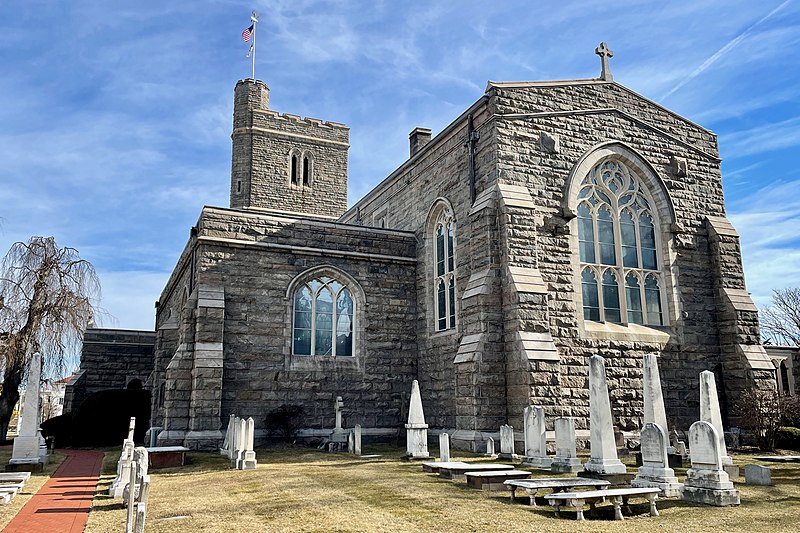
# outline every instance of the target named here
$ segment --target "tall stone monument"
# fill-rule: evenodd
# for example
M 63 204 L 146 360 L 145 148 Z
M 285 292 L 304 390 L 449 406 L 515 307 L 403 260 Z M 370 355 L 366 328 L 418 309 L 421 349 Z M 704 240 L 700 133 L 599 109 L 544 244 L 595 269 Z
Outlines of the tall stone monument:
M 13 443 L 12 456 L 5 470 L 16 471 L 24 470 L 37 472 L 42 470 L 47 461 L 47 455 L 42 453 L 41 445 L 41 436 L 39 432 L 40 402 L 39 386 L 41 377 L 42 355 L 37 351 L 32 357 L 29 365 L 28 376 L 21 421 L 19 427 L 18 434 Z
M 407 431 L 407 451 L 404 459 L 408 460 L 428 458 L 427 430 L 428 426 L 425 422 L 418 380 L 413 380 L 412 387 L 408 418 L 408 422 L 405 426 Z
M 668 438 L 664 429 L 659 425 L 648 421 L 642 429 L 640 437 L 643 464 L 639 469 L 636 477 L 631 483 L 632 487 L 653 487 L 661 489 L 661 497 L 679 497 L 681 486 L 673 470 L 668 463 L 667 446 Z
M 591 458 L 584 466 L 585 471 L 599 474 L 626 474 L 626 467 L 618 459 L 608 392 L 604 358 L 595 354 L 589 358 L 590 425 Z
M 658 366 L 658 355 L 650 353 L 644 355 L 643 375 L 644 409 L 644 424 L 651 423 L 659 425 L 665 431 L 669 431 L 668 426 Z M 672 445 L 668 443 L 668 453 L 675 453 L 675 449 Z
M 523 464 L 527 467 L 550 469 L 552 460 L 547 454 L 545 419 L 544 409 L 540 406 L 534 406 L 530 405 L 525 408 L 523 413 L 525 454 L 523 458 Z
M 724 430 L 722 425 L 722 421 L 714 374 L 710 371 L 704 371 L 700 373 L 700 420 L 710 423 L 716 431 L 719 441 L 719 449 L 721 456 L 722 465 L 733 465 L 732 458 L 728 455 L 724 438 Z M 690 454 L 691 452 L 691 443 L 690 445 Z
M 254 421 L 252 417 L 249 417 L 246 421 L 242 420 L 242 426 L 244 433 L 242 450 L 240 454 L 241 458 L 237 466 L 242 470 L 256 469 L 257 465 L 256 455 L 254 451 Z
M 719 434 L 711 423 L 704 421 L 697 421 L 690 427 L 689 438 L 689 445 L 691 461 L 691 468 L 687 470 L 685 482 L 681 494 L 684 500 L 716 506 L 740 505 L 739 491 L 735 489 L 727 473 L 723 468 Z
M 572 417 L 558 417 L 554 422 L 556 449 L 556 453 L 551 462 L 551 471 L 559 473 L 575 473 L 583 470 L 582 464 L 580 460 L 577 456 L 576 435 L 574 421 Z

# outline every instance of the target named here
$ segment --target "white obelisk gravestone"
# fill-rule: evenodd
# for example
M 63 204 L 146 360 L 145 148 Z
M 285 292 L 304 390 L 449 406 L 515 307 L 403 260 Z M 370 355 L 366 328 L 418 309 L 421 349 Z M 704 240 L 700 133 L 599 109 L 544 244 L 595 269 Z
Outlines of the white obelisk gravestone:
M 621 474 L 626 473 L 626 466 L 618 459 L 605 371 L 604 358 L 597 355 L 589 357 L 590 422 L 591 458 L 583 467 L 587 471 L 602 474 Z
M 724 438 L 724 433 L 714 374 L 710 371 L 704 371 L 700 373 L 700 420 L 708 422 L 713 426 L 717 433 L 719 440 L 719 449 L 723 466 L 733 464 L 732 458 L 728 455 Z
M 407 430 L 407 447 L 406 458 L 428 458 L 427 430 L 428 426 L 425 422 L 418 381 L 414 380 L 412 384 L 412 390 L 407 424 L 405 426 Z
M 644 382 L 643 386 L 644 392 L 644 424 L 651 423 L 659 425 L 664 431 L 668 431 L 667 420 L 658 366 L 658 356 L 655 354 L 645 354 L 644 359 L 643 376 Z M 668 443 L 668 453 L 675 453 L 675 448 Z
M 9 465 L 22 465 L 27 464 L 34 465 L 45 462 L 46 457 L 42 457 L 40 451 L 39 421 L 40 395 L 39 389 L 41 376 L 42 356 L 38 351 L 31 358 L 21 420 L 17 436 L 14 440 L 12 454 Z

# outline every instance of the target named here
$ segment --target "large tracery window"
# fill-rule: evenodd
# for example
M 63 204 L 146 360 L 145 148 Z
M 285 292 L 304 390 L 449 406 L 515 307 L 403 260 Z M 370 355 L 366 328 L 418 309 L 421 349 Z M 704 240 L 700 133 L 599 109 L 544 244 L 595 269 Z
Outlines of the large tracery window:
M 607 160 L 595 166 L 583 180 L 578 196 L 578 236 L 581 267 L 581 288 L 584 320 L 664 326 L 664 314 L 662 308 L 662 276 L 656 237 L 656 221 L 652 199 L 637 177 L 621 161 Z
M 450 329 L 455 327 L 456 306 L 455 289 L 454 254 L 455 224 L 452 216 L 447 210 L 443 210 L 439 216 L 434 226 L 434 295 L 436 314 L 436 331 Z
M 353 356 L 354 302 L 351 293 L 342 283 L 328 276 L 320 276 L 314 278 L 297 288 L 294 299 L 293 355 L 336 356 Z

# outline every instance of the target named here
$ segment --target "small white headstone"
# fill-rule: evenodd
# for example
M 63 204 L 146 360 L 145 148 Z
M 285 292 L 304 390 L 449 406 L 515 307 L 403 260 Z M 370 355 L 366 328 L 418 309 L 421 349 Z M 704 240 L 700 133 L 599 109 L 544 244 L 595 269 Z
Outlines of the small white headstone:
M 445 433 L 440 433 L 439 438 L 439 448 L 440 456 L 439 460 L 442 462 L 450 462 L 450 451 L 449 434 Z
M 360 456 L 362 455 L 362 429 L 360 424 L 356 424 L 354 428 L 354 449 L 353 454 Z
M 335 425 L 334 432 L 343 432 L 342 421 L 342 411 L 344 404 L 341 396 L 337 396 L 334 403 L 335 417 Z
M 355 440 L 354 431 L 350 430 L 347 434 L 347 443 L 348 453 L 353 454 L 355 453 Z
M 768 467 L 753 464 L 745 465 L 745 476 L 746 484 L 751 485 L 772 485 L 771 474 L 771 469 Z
M 574 423 L 574 419 L 570 417 L 559 417 L 554 420 L 555 437 L 556 447 L 556 453 L 552 460 L 551 469 L 553 472 L 564 473 L 574 473 L 583 470 L 581 462 L 577 455 L 576 436 Z
M 513 460 L 517 459 L 517 455 L 515 454 L 514 443 L 514 431 L 512 426 L 506 424 L 500 427 L 500 453 L 498 458 L 502 460 Z
M 524 409 L 523 417 L 524 421 L 525 457 L 523 459 L 523 465 L 531 467 L 549 469 L 551 466 L 552 458 L 547 456 L 545 416 L 543 407 L 538 406 L 529 406 Z
M 496 456 L 495 449 L 495 442 L 493 438 L 489 436 L 486 442 L 486 453 L 485 455 L 490 457 L 494 457 Z
M 244 435 L 243 450 L 240 452 L 242 457 L 238 468 L 244 470 L 256 469 L 257 465 L 256 456 L 254 450 L 254 421 L 252 417 L 249 417 L 244 423 Z
M 133 460 L 135 446 L 133 442 L 126 439 L 123 444 L 123 450 L 118 461 L 117 470 L 117 474 L 109 487 L 108 494 L 114 498 L 123 498 L 124 490 L 130 476 L 130 471 Z

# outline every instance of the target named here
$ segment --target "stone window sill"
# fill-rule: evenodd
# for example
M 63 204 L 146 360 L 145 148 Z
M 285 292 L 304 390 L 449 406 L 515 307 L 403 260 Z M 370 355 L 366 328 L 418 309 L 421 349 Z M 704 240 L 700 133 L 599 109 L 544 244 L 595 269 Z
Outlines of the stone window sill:
M 360 370 L 360 364 L 359 358 L 354 356 L 320 356 L 292 355 L 290 362 L 290 370 L 297 370 L 322 371 L 327 371 L 335 369 L 346 370 Z
M 586 337 L 593 339 L 624 341 L 633 341 L 666 344 L 671 339 L 671 334 L 667 327 L 660 327 L 644 326 L 636 324 L 629 324 L 625 325 L 621 324 L 595 322 L 586 320 L 584 323 L 584 329 Z

